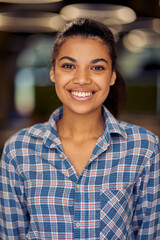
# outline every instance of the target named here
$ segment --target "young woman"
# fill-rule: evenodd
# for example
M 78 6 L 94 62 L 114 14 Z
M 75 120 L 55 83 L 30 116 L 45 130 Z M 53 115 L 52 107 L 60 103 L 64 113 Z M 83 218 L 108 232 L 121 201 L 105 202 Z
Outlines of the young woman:
M 51 239 L 87 239 L 92 240 L 106 239 L 111 240 L 160 239 L 160 147 L 158 137 L 143 128 L 116 120 L 112 113 L 116 115 L 123 101 L 123 97 L 118 90 L 124 89 L 122 79 L 116 69 L 116 57 L 113 36 L 109 29 L 101 23 L 87 19 L 78 19 L 67 25 L 58 35 L 54 45 L 52 60 L 51 81 L 55 83 L 56 92 L 63 105 L 52 114 L 48 122 L 30 127 L 22 130 L 7 141 L 2 156 L 0 172 L 0 200 L 0 239 L 30 239 L 34 240 Z

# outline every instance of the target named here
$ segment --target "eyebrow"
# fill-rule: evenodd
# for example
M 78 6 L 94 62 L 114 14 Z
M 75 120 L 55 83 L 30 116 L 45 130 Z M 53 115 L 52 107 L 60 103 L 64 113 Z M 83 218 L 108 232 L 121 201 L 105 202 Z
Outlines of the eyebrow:
M 94 59 L 90 62 L 94 64 L 99 62 L 102 61 L 106 63 L 107 65 L 108 63 L 108 61 L 106 59 L 102 58 L 97 58 L 99 59 Z
M 96 58 L 98 59 L 94 59 L 90 62 L 93 64 L 97 63 L 101 61 L 106 62 L 104 63 L 109 64 L 107 60 L 103 58 Z M 70 60 L 70 61 L 75 63 L 76 61 L 77 60 L 73 58 L 68 56 L 65 56 L 59 59 L 59 61 L 61 61 L 65 59 Z
M 75 62 L 77 61 L 73 58 L 68 56 L 65 56 L 59 59 L 59 61 L 61 61 L 65 59 L 72 61 L 70 62 Z

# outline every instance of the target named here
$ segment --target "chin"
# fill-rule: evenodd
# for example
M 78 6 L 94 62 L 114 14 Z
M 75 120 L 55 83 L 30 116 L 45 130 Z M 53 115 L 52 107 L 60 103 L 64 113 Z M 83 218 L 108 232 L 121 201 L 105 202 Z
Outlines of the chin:
M 99 110 L 101 110 L 101 108 L 102 104 L 98 106 L 94 106 L 90 107 L 92 106 L 87 106 L 84 104 L 78 104 L 78 105 L 70 107 L 64 105 L 64 109 L 65 108 L 67 109 L 67 113 L 69 111 L 75 114 L 80 115 L 84 115 L 92 113 L 96 112 L 95 113 Z

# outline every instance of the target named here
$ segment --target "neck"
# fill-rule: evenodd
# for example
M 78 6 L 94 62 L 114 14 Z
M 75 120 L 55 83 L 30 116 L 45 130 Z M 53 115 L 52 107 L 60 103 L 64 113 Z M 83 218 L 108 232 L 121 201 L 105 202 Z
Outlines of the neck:
M 57 124 L 58 133 L 61 139 L 62 138 L 71 138 L 77 140 L 82 140 L 92 138 L 96 138 L 100 137 L 103 133 L 104 127 L 104 120 L 101 112 L 101 108 L 97 109 L 96 111 L 85 114 L 77 114 L 73 112 L 68 111 L 67 109 L 63 108 L 63 115 L 62 119 L 59 120 Z

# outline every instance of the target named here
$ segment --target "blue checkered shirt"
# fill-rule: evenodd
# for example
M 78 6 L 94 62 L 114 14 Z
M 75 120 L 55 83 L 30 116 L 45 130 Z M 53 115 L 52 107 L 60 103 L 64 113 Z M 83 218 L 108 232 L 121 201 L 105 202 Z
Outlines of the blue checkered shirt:
M 141 127 L 135 126 L 115 119 L 104 106 L 103 111 L 105 123 L 104 133 L 99 139 L 87 164 L 79 177 L 72 165 L 63 152 L 62 146 L 56 130 L 56 123 L 62 116 L 63 112 L 63 108 L 56 110 L 52 115 L 47 123 L 39 124 L 22 130 L 10 138 L 5 145 L 2 157 L 0 171 L 0 240 L 16 240 L 20 239 L 41 240 L 45 239 L 52 240 L 60 239 L 63 240 L 77 239 L 84 240 L 97 240 L 101 239 L 116 240 L 147 240 L 160 239 L 160 147 L 158 137 Z

